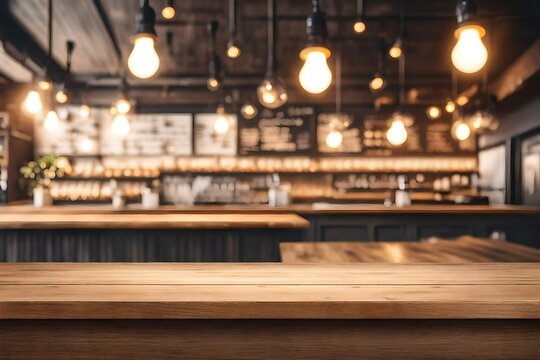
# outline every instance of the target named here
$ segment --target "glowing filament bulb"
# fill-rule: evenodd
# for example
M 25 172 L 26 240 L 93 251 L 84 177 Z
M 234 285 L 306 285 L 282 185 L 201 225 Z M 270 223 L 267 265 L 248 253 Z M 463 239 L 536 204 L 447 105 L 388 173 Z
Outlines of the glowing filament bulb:
M 130 125 L 129 120 L 128 120 L 126 115 L 122 114 L 119 114 L 114 117 L 111 126 L 112 131 L 117 135 L 123 137 L 128 135 L 130 131 Z
M 331 148 L 334 149 L 338 148 L 342 145 L 343 141 L 343 136 L 341 132 L 337 130 L 332 130 L 332 131 L 328 133 L 325 139 L 326 145 Z
M 128 113 L 131 109 L 131 104 L 128 100 L 124 98 L 121 98 L 117 100 L 115 104 L 116 113 L 124 115 Z
M 134 47 L 128 59 L 128 65 L 129 69 L 136 77 L 144 79 L 152 77 L 158 70 L 160 65 L 160 60 L 155 48 L 155 40 L 153 36 L 147 35 L 140 35 L 134 39 Z
M 34 115 L 38 113 L 42 110 L 43 107 L 40 95 L 37 91 L 33 90 L 29 91 L 25 99 L 23 104 L 24 106 L 24 110 L 30 114 Z
M 233 44 L 232 44 L 228 47 L 227 52 L 227 56 L 232 59 L 236 59 L 237 58 L 241 55 L 241 51 L 239 47 Z
M 51 131 L 57 129 L 59 125 L 59 118 L 57 112 L 53 110 L 52 110 L 48 112 L 46 117 L 44 121 L 44 125 L 45 129 Z
M 406 142 L 408 137 L 408 133 L 405 125 L 403 121 L 399 120 L 392 121 L 392 123 L 386 134 L 386 138 L 392 145 L 396 146 L 400 146 Z
M 319 94 L 325 91 L 330 85 L 332 81 L 332 74 L 326 60 L 330 55 L 330 51 L 327 49 L 322 47 L 306 48 L 301 53 L 301 58 L 305 60 L 305 62 L 299 74 L 299 80 L 302 87 L 308 92 L 314 94 Z
M 458 36 L 458 40 L 454 48 L 453 48 L 451 56 L 453 65 L 460 71 L 466 73 L 475 73 L 482 69 L 486 63 L 488 58 L 488 53 L 486 48 L 481 39 L 485 35 L 485 31 L 482 27 L 475 25 L 469 25 L 456 30 L 456 35 Z

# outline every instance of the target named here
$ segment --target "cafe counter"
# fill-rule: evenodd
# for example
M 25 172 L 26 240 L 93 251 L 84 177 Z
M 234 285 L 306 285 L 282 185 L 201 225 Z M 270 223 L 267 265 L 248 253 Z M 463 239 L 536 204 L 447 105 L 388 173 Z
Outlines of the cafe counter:
M 540 244 L 536 234 L 540 233 L 540 208 L 516 206 L 448 205 L 414 205 L 402 208 L 377 205 L 315 203 L 311 205 L 296 205 L 274 208 L 262 205 L 193 206 L 189 207 L 167 206 L 149 210 L 136 205 L 118 209 L 104 205 L 76 205 L 56 206 L 37 209 L 28 204 L 12 205 L 0 208 L 0 261 L 280 261 L 279 243 L 292 241 L 415 241 L 432 237 L 453 238 L 465 235 L 503 239 L 539 248 Z

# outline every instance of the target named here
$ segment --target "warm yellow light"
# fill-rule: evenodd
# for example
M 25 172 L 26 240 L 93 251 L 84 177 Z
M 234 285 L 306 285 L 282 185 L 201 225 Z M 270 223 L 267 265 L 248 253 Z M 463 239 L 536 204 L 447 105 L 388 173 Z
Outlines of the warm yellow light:
M 445 111 L 449 113 L 453 113 L 454 112 L 456 107 L 454 102 L 450 100 L 446 103 L 445 107 Z
M 452 126 L 451 133 L 454 138 L 460 141 L 464 141 L 468 139 L 470 137 L 471 133 L 471 129 L 468 124 L 461 120 L 457 120 Z
M 232 59 L 236 59 L 237 58 L 241 55 L 241 51 L 240 48 L 233 44 L 234 45 L 229 46 L 227 50 L 227 56 Z
M 360 20 L 357 20 L 354 24 L 353 28 L 356 33 L 362 33 L 366 30 L 366 26 L 364 22 Z
M 123 137 L 128 135 L 130 131 L 130 124 L 128 119 L 126 115 L 122 114 L 119 114 L 114 117 L 111 126 L 112 131 L 117 135 Z
M 38 113 L 42 110 L 43 107 L 40 95 L 37 91 L 33 90 L 32 90 L 30 91 L 29 91 L 23 103 L 23 107 L 26 112 L 30 114 L 34 115 Z
M 162 9 L 162 14 L 163 18 L 170 20 L 170 19 L 174 18 L 176 12 L 175 11 L 174 7 L 171 6 L 167 6 Z
M 38 86 L 41 90 L 45 91 L 49 90 L 52 86 L 51 82 L 50 82 L 46 80 L 40 80 L 42 81 L 38 81 Z
M 59 118 L 57 112 L 53 110 L 52 110 L 48 112 L 46 117 L 44 121 L 44 128 L 50 131 L 55 130 L 58 128 L 59 124 Z
M 60 90 L 56 93 L 55 97 L 56 101 L 61 104 L 65 104 L 68 100 L 68 96 L 66 92 L 64 90 Z
M 85 136 L 86 137 L 84 137 L 78 141 L 77 146 L 79 152 L 86 154 L 90 153 L 94 151 L 95 144 L 90 138 Z
M 124 115 L 127 114 L 131 109 L 131 104 L 127 99 L 123 98 L 119 98 L 116 102 L 114 107 L 115 107 L 117 115 L 118 114 Z
M 217 116 L 214 122 L 213 126 L 215 133 L 220 134 L 225 134 L 229 131 L 230 127 L 230 125 L 228 117 L 226 114 L 217 114 Z
M 376 76 L 369 82 L 369 86 L 372 91 L 376 91 L 381 90 L 384 84 L 384 79 L 380 76 Z
M 288 95 L 284 86 L 278 80 L 274 79 L 266 79 L 258 86 L 257 91 L 259 101 L 264 107 L 272 109 L 278 108 L 286 103 L 288 99 Z
M 325 139 L 326 145 L 331 148 L 334 149 L 338 148 L 342 145 L 343 141 L 343 136 L 341 132 L 337 130 L 331 130 L 327 135 Z
M 244 118 L 249 120 L 254 118 L 257 115 L 258 111 L 256 107 L 250 103 L 245 103 L 242 107 L 241 109 L 241 113 Z
M 403 121 L 399 120 L 394 120 L 386 133 L 386 137 L 390 144 L 396 146 L 400 146 L 406 142 L 408 137 L 408 133 L 405 125 Z
M 305 62 L 299 74 L 299 80 L 302 87 L 308 92 L 314 94 L 319 94 L 325 91 L 330 85 L 332 81 L 332 74 L 326 60 L 330 56 L 330 52 L 327 48 L 321 47 L 311 47 L 305 49 L 301 52 L 300 56 Z
M 440 118 L 442 113 L 441 109 L 437 106 L 429 106 L 426 112 L 427 116 L 431 119 L 436 119 Z
M 389 55 L 393 58 L 398 58 L 400 57 L 402 53 L 402 49 L 401 40 L 400 41 L 399 37 L 389 50 Z
M 215 78 L 212 77 L 207 80 L 207 88 L 211 91 L 216 91 L 218 90 L 220 86 L 219 81 Z
M 459 106 L 463 106 L 467 104 L 469 102 L 469 98 L 463 94 L 456 99 L 456 101 Z
M 475 73 L 482 69 L 486 63 L 488 58 L 488 53 L 486 48 L 481 39 L 485 34 L 485 29 L 477 25 L 467 25 L 461 27 L 456 30 L 456 34 L 458 40 L 452 51 L 451 57 L 453 65 L 460 71 L 466 73 Z
M 134 47 L 128 59 L 128 67 L 132 74 L 139 78 L 146 79 L 151 77 L 158 71 L 160 64 L 160 60 L 155 48 L 155 38 L 150 35 L 139 35 L 134 40 Z
M 91 110 L 89 106 L 85 104 L 84 104 L 80 106 L 79 112 L 80 116 L 84 118 L 88 118 L 90 115 Z

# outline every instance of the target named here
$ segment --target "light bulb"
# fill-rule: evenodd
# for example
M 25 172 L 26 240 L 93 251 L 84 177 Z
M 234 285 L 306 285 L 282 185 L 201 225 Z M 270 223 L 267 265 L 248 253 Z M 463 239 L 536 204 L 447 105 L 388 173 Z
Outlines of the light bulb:
M 453 113 L 454 112 L 456 107 L 454 102 L 452 100 L 448 100 L 445 106 L 445 108 L 446 112 L 451 113 Z
M 170 6 L 167 6 L 163 8 L 161 13 L 163 17 L 164 18 L 169 20 L 173 18 L 174 18 L 176 12 L 175 11 L 174 7 Z
M 437 106 L 430 106 L 426 111 L 427 116 L 431 119 L 437 119 L 441 117 L 442 113 L 441 109 Z
M 331 148 L 334 149 L 338 148 L 342 145 L 343 141 L 343 136 L 341 132 L 337 130 L 331 130 L 327 135 L 325 139 L 326 145 Z
M 460 71 L 466 73 L 475 73 L 482 69 L 486 63 L 488 58 L 488 53 L 486 48 L 481 39 L 485 34 L 485 29 L 477 25 L 466 25 L 457 29 L 455 34 L 458 38 L 458 40 L 452 51 L 451 57 L 453 65 Z
M 57 112 L 54 110 L 50 110 L 47 114 L 47 115 L 44 121 L 44 128 L 50 131 L 55 130 L 58 128 L 59 124 L 59 118 Z
M 85 136 L 86 137 L 84 137 L 78 141 L 77 146 L 80 153 L 82 153 L 86 154 L 91 153 L 94 149 L 94 143 L 90 138 Z
M 299 80 L 302 87 L 308 92 L 314 94 L 319 94 L 325 91 L 330 85 L 332 81 L 332 74 L 326 60 L 330 56 L 330 52 L 327 48 L 321 47 L 312 47 L 304 49 L 301 53 L 300 56 L 305 62 L 299 74 Z
M 389 55 L 393 58 L 398 58 L 401 56 L 402 52 L 402 42 L 400 38 L 398 38 L 389 50 Z
M 134 47 L 128 59 L 128 67 L 132 74 L 139 78 L 146 79 L 151 77 L 158 71 L 160 64 L 160 60 L 154 46 L 155 44 L 155 38 L 150 35 L 145 34 L 137 36 L 134 40 Z
M 262 105 L 267 108 L 274 109 L 284 105 L 288 101 L 288 96 L 286 90 L 284 86 L 278 78 L 273 77 L 269 77 L 262 82 L 257 89 L 257 92 L 259 100 Z
M 46 80 L 41 80 L 39 81 L 38 82 L 38 86 L 41 90 L 45 91 L 49 90 L 52 86 L 51 82 Z
M 468 124 L 472 130 L 479 133 L 489 129 L 493 124 L 496 121 L 494 115 L 486 111 L 477 111 L 467 120 Z
M 467 123 L 466 123 L 462 120 L 456 120 L 452 126 L 451 131 L 452 136 L 456 139 L 460 141 L 464 141 L 466 140 L 470 137 L 471 133 L 471 129 Z
M 116 113 L 119 114 L 125 115 L 126 114 L 131 110 L 131 103 L 125 98 L 122 97 L 118 99 L 115 104 Z
M 230 127 L 229 121 L 227 115 L 225 114 L 217 114 L 217 116 L 214 122 L 213 126 L 215 133 L 220 134 L 225 134 L 229 131 Z
M 399 146 L 403 144 L 407 141 L 408 135 L 407 129 L 403 121 L 399 120 L 394 120 L 391 125 L 386 134 L 386 137 L 390 144 L 395 146 Z
M 216 91 L 219 89 L 220 85 L 219 81 L 215 78 L 214 77 L 210 77 L 207 81 L 207 88 L 211 91 Z
M 460 95 L 456 100 L 456 102 L 459 106 L 463 106 L 467 104 L 469 102 L 469 98 L 468 97 L 464 95 Z
M 241 55 L 241 51 L 240 48 L 233 43 L 233 44 L 230 45 L 227 50 L 227 56 L 232 59 L 236 59 L 237 58 Z
M 80 116 L 84 118 L 88 118 L 90 115 L 91 110 L 89 106 L 85 104 L 84 104 L 80 106 L 79 112 Z
M 241 113 L 244 118 L 249 120 L 254 118 L 257 115 L 258 111 L 256 107 L 252 104 L 250 102 L 246 102 L 242 107 L 241 109 Z
M 117 135 L 123 137 L 128 135 L 130 131 L 130 124 L 128 119 L 126 115 L 122 114 L 119 114 L 114 117 L 111 126 L 112 131 Z
M 30 114 L 34 115 L 38 113 L 42 110 L 43 107 L 40 95 L 37 91 L 33 90 L 29 91 L 23 103 L 24 110 Z
M 384 78 L 379 74 L 375 74 L 373 78 L 374 79 L 371 79 L 369 83 L 369 87 L 372 92 L 376 92 L 382 90 L 385 86 L 386 84 Z
M 65 90 L 60 90 L 56 93 L 55 97 L 56 101 L 61 104 L 65 104 L 68 100 L 68 96 Z
M 353 28 L 356 33 L 362 33 L 366 30 L 366 26 L 364 22 L 360 19 L 357 19 L 355 23 L 354 24 Z

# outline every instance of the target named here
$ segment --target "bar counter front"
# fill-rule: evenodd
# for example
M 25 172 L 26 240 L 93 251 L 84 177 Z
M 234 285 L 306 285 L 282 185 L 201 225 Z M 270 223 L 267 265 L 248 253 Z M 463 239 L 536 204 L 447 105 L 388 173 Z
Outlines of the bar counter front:
M 373 205 L 348 205 L 316 204 L 273 208 L 266 206 L 198 206 L 186 207 L 164 206 L 154 210 L 145 210 L 136 206 L 118 210 L 108 206 L 58 206 L 36 209 L 29 205 L 10 206 L 0 209 L 0 261 L 188 261 L 240 261 L 257 262 L 280 261 L 279 244 L 283 242 L 314 241 L 332 242 L 337 241 L 368 242 L 401 241 L 415 241 L 432 237 L 455 238 L 465 235 L 506 240 L 533 247 L 540 247 L 538 240 L 540 208 L 523 206 L 439 205 L 414 205 L 402 208 Z

